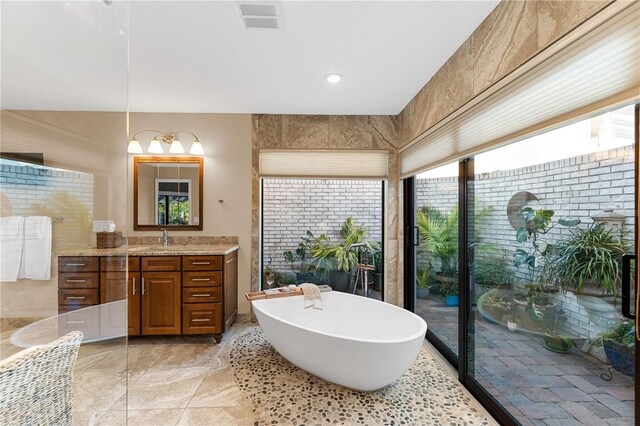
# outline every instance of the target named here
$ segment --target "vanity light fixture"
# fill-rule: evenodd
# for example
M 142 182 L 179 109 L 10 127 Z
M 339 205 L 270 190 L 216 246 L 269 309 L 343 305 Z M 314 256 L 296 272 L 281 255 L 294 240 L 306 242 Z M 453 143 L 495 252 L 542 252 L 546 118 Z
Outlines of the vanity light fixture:
M 340 74 L 336 73 L 333 73 L 326 75 L 325 78 L 329 83 L 333 83 L 334 84 L 340 82 L 343 76 Z
M 164 133 L 157 130 L 150 129 L 137 132 L 131 139 L 129 142 L 127 152 L 138 154 L 144 153 L 139 141 L 136 139 L 141 133 L 148 132 L 156 133 L 147 150 L 148 153 L 159 154 L 165 153 L 161 143 L 169 144 L 169 153 L 174 154 L 184 154 L 185 152 L 181 142 L 178 137 L 178 133 L 187 133 L 194 137 L 194 141 L 191 146 L 189 153 L 193 155 L 204 155 L 204 151 L 201 143 L 196 135 L 190 131 L 184 130 L 168 133 Z

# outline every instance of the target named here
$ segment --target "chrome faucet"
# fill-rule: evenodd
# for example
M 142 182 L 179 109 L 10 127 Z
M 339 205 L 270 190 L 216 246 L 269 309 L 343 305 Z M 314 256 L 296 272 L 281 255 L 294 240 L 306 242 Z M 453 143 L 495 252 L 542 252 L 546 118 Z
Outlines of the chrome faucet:
M 168 232 L 167 230 L 163 228 L 162 230 L 163 234 L 161 238 L 162 243 L 164 248 L 168 247 L 169 241 L 169 237 Z

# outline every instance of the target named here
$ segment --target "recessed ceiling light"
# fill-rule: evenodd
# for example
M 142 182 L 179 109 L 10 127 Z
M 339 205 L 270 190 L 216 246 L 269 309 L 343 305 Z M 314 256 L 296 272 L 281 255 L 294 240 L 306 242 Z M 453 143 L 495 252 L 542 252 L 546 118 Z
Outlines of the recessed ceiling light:
M 340 82 L 343 76 L 341 74 L 333 73 L 332 73 L 327 75 L 326 74 L 325 79 L 330 83 L 336 83 Z

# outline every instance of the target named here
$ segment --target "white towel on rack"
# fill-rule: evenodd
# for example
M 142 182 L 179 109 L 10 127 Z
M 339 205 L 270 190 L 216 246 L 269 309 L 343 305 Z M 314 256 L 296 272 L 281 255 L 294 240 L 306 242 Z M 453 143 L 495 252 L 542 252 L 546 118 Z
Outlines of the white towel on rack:
M 23 256 L 24 236 L 24 217 L 10 216 L 0 218 L 0 281 L 5 281 L 14 282 L 18 279 Z
M 22 268 L 18 277 L 36 280 L 49 280 L 51 276 L 51 259 L 52 237 L 52 229 L 51 218 L 48 216 L 33 216 L 25 218 L 25 223 L 24 252 L 22 262 Z

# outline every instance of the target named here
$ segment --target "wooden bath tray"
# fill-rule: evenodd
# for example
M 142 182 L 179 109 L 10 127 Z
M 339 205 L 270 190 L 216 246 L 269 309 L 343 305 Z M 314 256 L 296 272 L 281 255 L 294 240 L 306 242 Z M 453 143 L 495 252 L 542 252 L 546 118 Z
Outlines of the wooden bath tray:
M 253 292 L 245 293 L 245 296 L 248 301 L 277 298 L 293 296 L 299 296 L 303 295 L 302 289 L 298 288 L 288 292 L 282 291 L 281 287 L 277 289 L 274 289 L 257 292 Z M 318 286 L 321 293 L 326 292 L 330 292 L 331 288 L 328 286 Z

